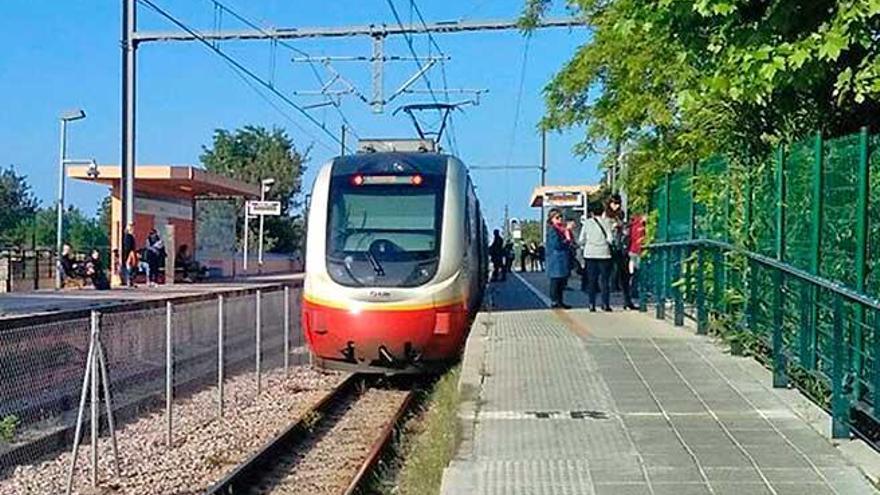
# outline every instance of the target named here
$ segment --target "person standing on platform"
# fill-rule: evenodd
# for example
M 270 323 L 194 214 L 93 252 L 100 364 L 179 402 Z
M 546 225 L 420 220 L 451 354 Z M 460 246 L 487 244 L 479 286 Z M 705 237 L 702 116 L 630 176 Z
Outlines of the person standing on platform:
M 494 237 L 489 249 L 489 253 L 493 268 L 491 279 L 493 281 L 502 281 L 505 279 L 504 264 L 504 242 L 498 229 L 495 229 L 493 233 Z
M 644 215 L 632 215 L 630 223 L 630 236 L 628 250 L 629 257 L 630 291 L 632 297 L 642 297 L 639 288 L 639 281 L 640 261 L 642 253 L 642 245 L 645 237 L 646 229 L 646 223 Z
M 585 266 L 584 275 L 585 279 L 582 285 L 586 290 L 588 297 L 590 312 L 596 312 L 596 292 L 601 286 L 603 310 L 611 312 L 610 299 L 611 247 L 612 238 L 611 233 L 612 226 L 610 222 L 603 214 L 603 209 L 601 203 L 596 203 L 590 208 L 591 216 L 583 222 L 579 238 L 579 243 L 582 247 Z
M 165 254 L 164 250 L 164 246 L 157 230 L 154 228 L 149 233 L 147 241 L 146 252 L 147 262 L 149 266 L 149 286 L 153 287 L 157 286 L 159 269 Z
M 122 255 L 120 259 L 120 272 L 122 279 L 122 285 L 129 287 L 134 287 L 134 279 L 137 272 L 138 262 L 136 248 L 136 241 L 133 232 L 133 224 L 128 222 L 122 240 Z
M 550 295 L 552 303 L 551 308 L 571 309 L 571 307 L 563 302 L 564 291 L 570 272 L 570 257 L 571 233 L 566 229 L 560 211 L 552 208 L 549 213 L 546 237 L 546 270 L 550 283 Z

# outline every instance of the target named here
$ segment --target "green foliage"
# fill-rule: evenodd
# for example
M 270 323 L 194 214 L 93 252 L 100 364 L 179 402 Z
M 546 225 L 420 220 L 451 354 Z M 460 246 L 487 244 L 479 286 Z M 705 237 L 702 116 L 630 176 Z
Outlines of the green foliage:
M 730 159 L 732 169 L 750 170 L 768 157 L 774 145 L 782 141 L 791 142 L 817 128 L 832 136 L 844 135 L 867 123 L 880 107 L 880 53 L 876 43 L 880 10 L 879 0 L 773 0 L 765 2 L 746 0 L 568 0 L 564 3 L 591 28 L 587 39 L 544 90 L 548 110 L 542 125 L 552 130 L 585 125 L 585 140 L 575 149 L 582 153 L 603 152 L 606 164 L 619 157 L 612 150 L 623 149 L 622 160 L 627 169 L 626 184 L 634 210 L 646 209 L 651 192 L 665 173 L 719 154 Z M 527 30 L 550 9 L 553 0 L 526 0 L 521 25 Z
M 269 250 L 281 252 L 292 252 L 298 247 L 302 234 L 302 223 L 300 218 L 291 215 L 291 210 L 299 205 L 295 201 L 301 189 L 301 180 L 307 159 L 308 151 L 300 152 L 284 131 L 278 128 L 268 129 L 258 126 L 248 126 L 231 132 L 220 128 L 214 132 L 212 145 L 203 147 L 201 162 L 207 170 L 255 184 L 272 177 L 275 181 L 265 199 L 280 201 L 282 206 L 282 215 L 278 217 L 266 217 L 265 222 L 266 244 Z M 251 222 L 251 226 L 255 229 L 257 222 Z
M 19 175 L 10 167 L 0 170 L 0 245 L 20 245 L 26 240 L 25 231 L 19 228 L 24 219 L 32 218 L 38 206 L 38 202 L 33 194 L 25 176 Z
M 109 219 L 104 225 L 100 216 L 91 219 L 75 206 L 70 206 L 64 211 L 63 222 L 63 242 L 70 244 L 75 252 L 84 252 L 93 248 L 105 248 L 109 246 Z M 33 239 L 37 248 L 54 248 L 56 242 L 57 220 L 56 208 L 40 208 L 32 218 L 24 221 L 18 227 L 25 240 L 24 245 L 30 245 Z
M 524 243 L 534 243 L 537 245 L 543 243 L 542 236 L 542 227 L 540 221 L 536 220 L 523 220 L 521 223 L 522 239 Z
M 11 443 L 14 438 L 16 430 L 20 423 L 20 419 L 14 415 L 9 415 L 4 417 L 0 422 L 0 441 L 7 443 Z

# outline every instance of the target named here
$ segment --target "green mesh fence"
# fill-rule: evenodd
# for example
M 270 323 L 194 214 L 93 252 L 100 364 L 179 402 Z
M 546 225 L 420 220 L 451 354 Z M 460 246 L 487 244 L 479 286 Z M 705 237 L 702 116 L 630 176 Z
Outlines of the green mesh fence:
M 824 148 L 823 179 L 823 205 L 821 219 L 820 266 L 819 273 L 826 278 L 834 280 L 851 287 L 855 287 L 856 276 L 854 261 L 856 251 L 855 238 L 856 212 L 856 183 L 859 159 L 859 135 L 855 134 L 829 141 Z
M 800 269 L 809 271 L 811 266 L 810 262 L 811 252 L 810 248 L 812 201 L 812 182 L 811 178 L 813 163 L 813 139 L 808 139 L 796 143 L 790 146 L 786 158 L 784 167 L 785 171 L 786 191 L 784 202 L 785 244 L 785 250 L 784 261 Z
M 850 406 L 858 402 L 880 423 L 880 370 L 880 313 L 876 306 L 840 290 L 841 286 L 875 299 L 880 295 L 880 136 L 861 133 L 825 140 L 818 134 L 784 146 L 766 157 L 730 160 L 715 158 L 669 175 L 653 193 L 652 204 L 657 211 L 661 242 L 695 239 L 723 240 L 741 249 L 732 251 L 728 245 L 699 242 L 659 244 L 653 273 L 664 274 L 678 266 L 674 260 L 685 259 L 672 277 L 655 278 L 653 290 L 659 318 L 665 313 L 665 301 L 675 300 L 675 320 L 681 319 L 681 306 L 695 308 L 693 317 L 700 322 L 700 308 L 709 308 L 716 318 L 729 318 L 736 338 L 740 329 L 770 351 L 774 374 L 792 371 L 822 377 L 808 393 L 832 411 L 834 435 L 844 435 Z M 801 270 L 806 274 L 789 273 L 779 262 Z
M 684 240 L 690 238 L 691 228 L 691 207 L 692 203 L 691 178 L 691 170 L 681 171 L 672 174 L 669 180 L 669 194 L 668 201 L 669 207 L 668 240 Z
M 853 264 L 858 250 L 856 230 L 858 209 L 856 205 L 859 161 L 862 152 L 860 134 L 855 134 L 821 142 L 812 137 L 785 146 L 782 161 L 784 192 L 782 196 L 782 234 L 783 262 L 852 288 L 858 288 L 858 271 Z M 692 227 L 696 238 L 727 240 L 768 257 L 776 258 L 779 223 L 779 177 L 780 157 L 775 153 L 759 160 L 752 160 L 749 168 L 733 169 L 719 156 L 695 166 L 695 177 L 689 167 L 670 174 L 653 193 L 651 204 L 658 212 L 658 240 L 676 241 L 690 239 Z M 867 294 L 880 295 L 880 161 L 880 135 L 869 138 L 869 194 L 866 272 L 865 286 Z M 819 211 L 818 246 L 814 238 L 814 216 Z M 694 195 L 701 201 L 692 206 Z M 817 185 L 821 194 L 815 198 Z M 822 169 L 821 178 L 814 172 Z

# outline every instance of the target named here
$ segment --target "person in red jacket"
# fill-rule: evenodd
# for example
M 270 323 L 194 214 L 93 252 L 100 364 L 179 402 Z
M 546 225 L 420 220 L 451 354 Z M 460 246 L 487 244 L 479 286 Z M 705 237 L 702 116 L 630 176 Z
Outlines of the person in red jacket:
M 638 275 L 640 267 L 640 261 L 642 253 L 642 245 L 644 241 L 646 233 L 646 221 L 643 215 L 636 214 L 631 216 L 629 230 L 629 269 L 630 275 L 631 293 L 633 297 L 642 297 L 639 293 Z

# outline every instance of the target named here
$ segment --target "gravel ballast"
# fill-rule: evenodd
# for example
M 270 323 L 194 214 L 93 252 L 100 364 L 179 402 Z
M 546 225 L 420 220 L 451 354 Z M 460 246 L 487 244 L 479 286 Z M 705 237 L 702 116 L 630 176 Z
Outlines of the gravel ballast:
M 292 367 L 286 377 L 281 370 L 264 373 L 262 379 L 263 394 L 257 399 L 253 373 L 240 375 L 225 381 L 225 411 L 223 419 L 217 418 L 217 389 L 211 388 L 175 402 L 173 409 L 174 433 L 173 444 L 170 450 L 166 444 L 166 422 L 164 411 L 157 411 L 118 428 L 117 435 L 121 476 L 114 476 L 111 445 L 107 436 L 99 439 L 99 484 L 96 490 L 90 484 L 90 452 L 87 420 L 85 429 L 86 437 L 79 451 L 73 494 L 190 494 L 201 493 L 299 417 L 338 383 L 344 375 L 316 371 L 306 367 Z M 67 451 L 35 465 L 21 466 L 0 475 L 0 495 L 63 494 L 72 453 Z
M 355 474 L 367 459 L 373 446 L 381 437 L 383 428 L 392 420 L 408 395 L 405 391 L 370 388 L 361 394 L 333 407 L 315 426 L 315 430 L 309 439 L 281 459 L 275 471 L 260 484 L 251 488 L 250 494 L 273 494 L 277 495 L 300 494 L 318 495 L 343 493 Z

